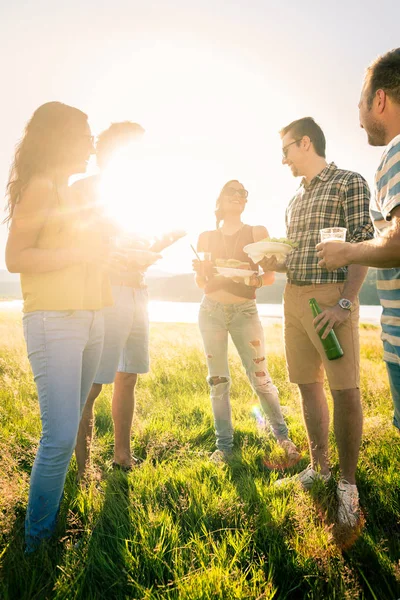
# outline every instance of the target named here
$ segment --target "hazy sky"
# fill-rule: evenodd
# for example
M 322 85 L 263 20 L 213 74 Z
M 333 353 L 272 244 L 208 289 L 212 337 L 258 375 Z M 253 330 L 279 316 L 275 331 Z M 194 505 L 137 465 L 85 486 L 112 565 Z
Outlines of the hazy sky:
M 88 113 L 94 135 L 114 121 L 129 119 L 143 124 L 153 157 L 143 172 L 150 183 L 144 197 L 125 199 L 123 189 L 116 189 L 117 205 L 124 221 L 132 224 L 132 228 L 160 231 L 178 226 L 188 229 L 189 236 L 166 254 L 162 269 L 190 270 L 191 257 L 188 241 L 195 242 L 198 232 L 214 226 L 213 209 L 218 192 L 227 179 L 239 179 L 250 192 L 244 220 L 252 224 L 265 224 L 272 235 L 284 235 L 284 208 L 299 183 L 281 163 L 279 129 L 295 118 L 312 115 L 323 128 L 327 138 L 327 157 L 339 166 L 361 172 L 371 184 L 381 151 L 367 146 L 365 133 L 359 128 L 357 103 L 365 67 L 379 54 L 400 45 L 400 3 L 392 0 L 323 2 L 316 0 L 252 1 L 186 0 L 154 1 L 116 0 L 109 2 L 71 0 L 67 3 L 14 0 L 12 5 L 0 7 L 2 98 L 0 161 L 0 181 L 4 190 L 14 146 L 33 111 L 44 102 L 56 99 L 76 106 Z M 0 230 L 1 268 L 7 231 L 3 225 Z

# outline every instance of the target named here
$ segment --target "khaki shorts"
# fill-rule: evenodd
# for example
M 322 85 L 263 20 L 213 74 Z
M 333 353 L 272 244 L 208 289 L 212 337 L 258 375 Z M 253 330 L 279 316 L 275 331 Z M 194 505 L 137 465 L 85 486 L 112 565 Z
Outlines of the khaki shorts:
M 359 306 L 358 299 L 354 304 L 354 309 L 347 320 L 340 325 L 335 327 L 335 331 L 344 353 L 343 357 L 329 362 L 326 356 L 320 339 L 314 328 L 312 312 L 308 302 L 310 298 L 315 298 L 322 310 L 335 305 L 342 296 L 344 284 L 340 283 L 316 284 L 304 286 L 298 286 L 288 283 L 284 292 L 284 327 L 285 349 L 290 381 L 299 384 L 305 384 L 323 382 L 325 369 L 331 390 L 339 390 L 359 388 L 359 367 L 360 363 L 359 342 Z

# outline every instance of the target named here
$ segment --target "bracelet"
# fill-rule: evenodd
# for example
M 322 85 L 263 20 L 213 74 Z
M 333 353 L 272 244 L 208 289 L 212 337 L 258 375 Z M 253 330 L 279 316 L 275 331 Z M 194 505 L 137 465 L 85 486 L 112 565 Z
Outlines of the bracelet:
M 257 281 L 256 285 L 251 286 L 254 287 L 258 289 L 262 287 L 263 287 L 263 280 L 261 275 L 254 275 Z M 251 277 L 245 279 L 246 286 L 250 284 L 250 278 Z M 248 284 L 247 282 L 248 280 Z

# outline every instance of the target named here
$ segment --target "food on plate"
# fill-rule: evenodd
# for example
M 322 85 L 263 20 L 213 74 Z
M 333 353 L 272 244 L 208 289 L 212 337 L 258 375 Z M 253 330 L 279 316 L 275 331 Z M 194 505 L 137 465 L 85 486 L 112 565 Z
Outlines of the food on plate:
M 216 259 L 215 263 L 217 267 L 236 269 L 251 270 L 251 268 L 250 263 L 246 262 L 244 262 L 234 259 Z
M 294 249 L 298 247 L 299 243 L 297 242 L 293 242 L 293 241 L 286 238 L 265 238 L 259 241 L 262 242 L 267 242 L 282 243 L 290 246 Z
M 266 239 L 246 245 L 243 249 L 249 256 L 254 263 L 259 263 L 264 258 L 270 258 L 271 256 L 280 257 L 285 257 L 295 250 L 299 244 L 286 238 L 264 238 Z

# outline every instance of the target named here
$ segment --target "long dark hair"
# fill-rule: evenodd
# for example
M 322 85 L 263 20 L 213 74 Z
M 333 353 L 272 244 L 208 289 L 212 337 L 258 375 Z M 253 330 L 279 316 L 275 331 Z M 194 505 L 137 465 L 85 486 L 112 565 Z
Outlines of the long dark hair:
M 7 215 L 3 222 L 8 222 L 12 217 L 15 206 L 19 200 L 22 192 L 33 176 L 64 165 L 69 159 L 69 150 L 74 140 L 74 133 L 87 125 L 87 115 L 78 109 L 59 102 L 50 102 L 42 105 L 36 110 L 26 126 L 23 137 L 17 145 L 13 162 L 10 169 L 6 195 L 7 203 L 6 209 Z
M 216 202 L 215 217 L 216 215 L 216 229 L 218 229 L 221 221 L 223 221 L 224 217 L 224 213 L 223 209 L 221 205 L 221 201 L 227 187 L 228 187 L 233 183 L 241 183 L 237 180 L 229 180 L 228 182 L 224 184 L 223 188 L 221 190 Z

